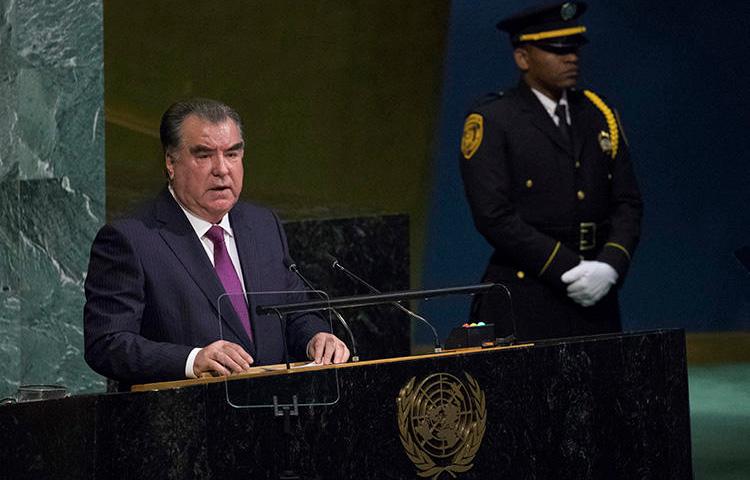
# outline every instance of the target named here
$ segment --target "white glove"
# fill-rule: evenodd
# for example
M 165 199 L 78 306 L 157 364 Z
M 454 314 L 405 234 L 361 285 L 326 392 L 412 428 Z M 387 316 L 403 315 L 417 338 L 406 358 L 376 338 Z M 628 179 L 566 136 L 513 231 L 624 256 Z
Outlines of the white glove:
M 615 284 L 619 276 L 612 266 L 606 263 L 597 261 L 588 261 L 582 260 L 577 266 L 564 273 L 561 277 L 561 281 L 568 284 L 567 291 L 569 297 L 577 303 L 585 307 L 592 306 L 608 293 L 612 285 Z

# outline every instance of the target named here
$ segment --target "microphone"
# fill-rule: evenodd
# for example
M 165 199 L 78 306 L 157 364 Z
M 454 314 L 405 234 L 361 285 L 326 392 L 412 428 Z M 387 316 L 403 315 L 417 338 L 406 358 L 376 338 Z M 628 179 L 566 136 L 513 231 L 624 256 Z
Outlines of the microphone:
M 325 256 L 332 261 L 331 267 L 335 270 L 340 270 L 351 279 L 369 289 L 371 293 L 379 294 L 382 293 L 381 291 L 358 276 L 346 268 L 339 262 L 337 258 L 326 252 Z M 399 303 L 394 301 L 391 304 L 411 317 L 424 323 L 432 330 L 434 341 L 434 352 L 437 353 L 442 352 L 442 347 L 440 343 L 438 335 L 433 325 L 427 320 Z
M 312 284 L 300 271 L 297 265 L 289 256 L 285 256 L 283 262 L 287 269 L 297 275 L 308 288 L 316 293 L 323 301 L 328 299 L 316 288 Z M 351 362 L 358 362 L 359 360 L 355 339 L 347 323 L 341 314 L 335 308 L 329 308 L 329 309 L 339 321 L 347 333 L 352 346 L 351 351 Z

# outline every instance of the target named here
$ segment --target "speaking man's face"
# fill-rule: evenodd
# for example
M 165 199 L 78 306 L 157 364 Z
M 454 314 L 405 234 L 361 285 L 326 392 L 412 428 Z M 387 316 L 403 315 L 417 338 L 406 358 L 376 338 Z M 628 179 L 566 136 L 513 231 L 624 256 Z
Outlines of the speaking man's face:
M 189 115 L 184 120 L 181 127 L 181 139 L 179 147 L 166 154 L 166 166 L 176 197 L 184 207 L 199 217 L 212 223 L 218 223 L 221 219 L 236 203 L 242 190 L 244 143 L 239 128 L 231 118 L 218 123 L 212 123 L 195 115 Z

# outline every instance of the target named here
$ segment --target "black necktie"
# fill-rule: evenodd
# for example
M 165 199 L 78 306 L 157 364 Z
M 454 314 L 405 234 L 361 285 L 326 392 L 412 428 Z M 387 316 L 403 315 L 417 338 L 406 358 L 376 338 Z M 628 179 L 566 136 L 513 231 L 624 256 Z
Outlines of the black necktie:
M 567 108 L 565 104 L 557 104 L 555 110 L 555 114 L 559 120 L 558 127 L 564 140 L 569 144 L 571 140 L 571 131 L 567 121 Z

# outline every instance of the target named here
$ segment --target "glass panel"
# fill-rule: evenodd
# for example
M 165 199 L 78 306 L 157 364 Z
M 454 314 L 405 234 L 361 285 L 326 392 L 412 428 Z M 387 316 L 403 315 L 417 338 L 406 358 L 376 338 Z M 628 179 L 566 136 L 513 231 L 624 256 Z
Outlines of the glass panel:
M 267 408 L 297 406 L 331 405 L 339 400 L 338 370 L 334 366 L 316 365 L 305 357 L 310 328 L 332 333 L 332 316 L 328 307 L 328 295 L 321 291 L 286 291 L 282 292 L 247 292 L 243 294 L 223 295 L 218 299 L 219 314 L 218 325 L 222 339 L 236 342 L 238 335 L 245 335 L 243 326 L 234 313 L 233 304 L 241 305 L 246 301 L 250 305 L 253 343 L 254 350 L 249 351 L 255 362 L 249 372 L 228 376 L 225 385 L 227 403 L 234 408 Z M 285 313 L 282 308 L 294 304 L 321 299 L 320 306 L 314 311 Z

